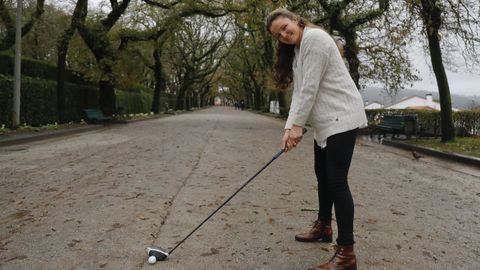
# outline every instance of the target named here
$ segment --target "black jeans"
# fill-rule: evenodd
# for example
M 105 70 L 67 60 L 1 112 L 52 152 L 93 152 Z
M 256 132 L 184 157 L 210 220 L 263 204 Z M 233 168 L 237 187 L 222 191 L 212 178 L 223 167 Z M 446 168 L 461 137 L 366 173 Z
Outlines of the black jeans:
M 335 206 L 335 213 L 338 229 L 337 245 L 349 245 L 354 244 L 353 230 L 354 208 L 354 204 L 348 183 L 348 173 L 354 149 L 358 129 L 348 131 L 330 136 L 327 140 L 327 146 L 323 149 L 318 146 L 316 142 L 314 147 L 315 171 L 317 177 L 318 185 L 319 211 L 318 216 L 319 220 L 328 221 L 332 219 L 332 207 Z

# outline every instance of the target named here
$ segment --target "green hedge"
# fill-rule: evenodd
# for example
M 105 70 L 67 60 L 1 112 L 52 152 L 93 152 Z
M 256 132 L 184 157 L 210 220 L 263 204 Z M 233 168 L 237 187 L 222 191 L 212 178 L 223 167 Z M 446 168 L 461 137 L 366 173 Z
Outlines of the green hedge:
M 441 116 L 439 111 L 425 110 L 392 110 L 378 109 L 376 110 L 366 110 L 366 112 L 369 124 L 373 124 L 379 121 L 382 116 L 386 114 L 413 115 L 417 115 L 418 131 L 419 129 L 420 134 L 438 136 L 441 134 Z M 480 135 L 480 111 L 471 111 L 465 110 L 461 111 L 453 112 L 453 119 L 456 130 L 458 136 L 464 136 L 473 135 L 477 136 Z
M 144 92 L 136 92 L 120 91 L 116 90 L 116 99 L 117 109 L 118 113 L 123 114 L 130 114 L 143 113 L 150 112 L 152 101 L 152 95 Z
M 72 121 L 77 122 L 85 118 L 83 111 L 83 109 L 92 108 L 99 108 L 98 98 L 99 100 L 99 92 L 97 87 L 93 86 L 81 85 L 67 83 L 65 84 L 66 98 L 65 102 L 66 104 L 65 108 L 66 110 L 66 117 L 67 121 Z M 54 82 L 55 86 L 54 90 L 56 94 L 56 82 Z M 55 95 L 55 105 L 57 104 Z
M 119 114 L 126 114 L 147 113 L 151 111 L 151 107 L 153 99 L 153 89 L 139 87 L 134 89 L 130 89 L 129 91 L 116 91 L 117 105 L 117 109 Z M 165 111 L 166 102 L 170 108 L 175 108 L 176 100 L 176 96 L 173 94 L 161 93 L 159 102 L 160 112 Z
M 22 71 L 22 75 L 30 77 L 36 77 L 54 81 L 56 81 L 57 69 L 55 65 L 49 64 L 42 61 L 24 57 L 22 57 L 22 62 L 21 67 Z M 0 56 L 0 74 L 13 75 L 14 69 L 14 56 L 8 53 L 2 52 Z M 86 81 L 79 75 L 67 70 L 65 80 L 72 83 L 84 85 L 84 84 L 91 85 L 93 84 Z
M 453 119 L 459 136 L 470 135 L 480 136 L 480 111 L 460 111 L 458 112 L 454 112 L 453 115 Z
M 49 90 L 54 88 L 53 82 L 35 79 L 28 77 L 22 77 L 22 81 L 21 88 L 23 89 L 21 95 L 21 111 L 20 120 L 22 124 L 28 122 L 28 124 L 32 124 L 41 123 L 48 119 L 54 121 L 48 121 L 51 123 L 56 121 L 55 108 L 55 104 L 48 101 L 54 99 L 50 96 L 55 92 Z M 6 124 L 8 127 L 12 120 L 13 92 L 14 83 L 12 77 L 3 75 L 0 74 L 0 124 Z M 32 106 L 29 104 L 36 104 L 36 106 Z
M 58 122 L 57 107 L 56 85 L 55 81 L 33 78 L 26 76 L 22 76 L 21 95 L 21 108 L 20 117 L 21 124 L 25 123 L 29 125 L 36 126 L 51 123 Z M 80 121 L 84 116 L 82 110 L 88 108 L 99 108 L 98 100 L 99 92 L 97 87 L 70 83 L 66 83 L 65 87 L 66 93 L 66 117 L 67 121 Z M 117 108 L 121 109 L 120 113 L 127 114 L 146 113 L 150 112 L 152 100 L 152 96 L 151 89 L 143 89 L 135 91 L 116 91 L 117 99 Z M 13 77 L 0 74 L 0 126 L 3 124 L 10 127 L 12 120 L 13 94 Z M 163 109 L 167 101 L 171 109 L 174 105 L 176 100 L 175 95 L 162 93 L 160 97 L 160 108 Z
M 175 94 L 165 93 L 161 93 L 160 96 L 160 103 L 159 101 L 160 112 L 165 111 L 166 111 L 167 108 L 166 107 L 168 104 L 168 109 L 174 109 L 176 106 L 177 99 Z
M 58 122 L 57 107 L 56 82 L 37 78 L 22 76 L 21 91 L 21 96 L 20 121 L 29 125 L 35 126 L 50 123 Z M 95 87 L 66 83 L 66 118 L 70 121 L 78 121 L 82 118 L 81 109 L 88 107 L 98 107 L 98 92 Z M 10 125 L 12 121 L 13 95 L 14 79 L 10 76 L 0 75 L 0 124 Z

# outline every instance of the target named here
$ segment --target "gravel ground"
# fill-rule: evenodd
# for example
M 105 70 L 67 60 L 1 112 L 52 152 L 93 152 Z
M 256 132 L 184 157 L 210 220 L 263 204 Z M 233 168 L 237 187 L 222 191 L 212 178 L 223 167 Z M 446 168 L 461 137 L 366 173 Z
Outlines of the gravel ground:
M 154 244 L 170 249 L 194 228 L 231 194 L 277 153 L 283 127 L 283 120 L 224 107 L 216 107 L 191 113 L 128 124 L 46 141 L 0 148 L 0 269 L 305 269 L 328 260 L 334 251 L 331 244 L 294 242 L 294 234 L 308 228 L 317 213 L 301 209 L 317 207 L 313 163 L 313 134 L 308 133 L 297 149 L 281 156 L 171 255 L 167 261 L 148 266 L 146 248 Z M 480 169 L 427 157 L 417 160 L 412 158 L 411 153 L 359 139 L 356 146 L 349 179 L 356 206 L 355 220 L 356 250 L 360 269 L 476 269 L 480 264 Z

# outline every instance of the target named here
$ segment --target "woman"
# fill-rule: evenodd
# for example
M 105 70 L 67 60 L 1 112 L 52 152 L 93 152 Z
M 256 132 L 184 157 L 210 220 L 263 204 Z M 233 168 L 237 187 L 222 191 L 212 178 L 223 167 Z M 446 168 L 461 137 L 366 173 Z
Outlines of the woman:
M 277 57 L 274 67 L 274 76 L 277 86 L 284 89 L 293 82 L 293 95 L 284 135 L 281 141 L 282 147 L 286 151 L 292 150 L 302 140 L 302 130 L 308 119 L 314 131 L 314 155 L 315 169 L 318 185 L 319 213 L 313 227 L 309 232 L 296 235 L 296 241 L 308 242 L 315 241 L 332 242 L 332 207 L 335 206 L 335 214 L 338 228 L 337 249 L 330 261 L 313 269 L 333 269 L 352 270 L 356 269 L 356 259 L 353 247 L 354 243 L 353 232 L 354 204 L 347 180 L 358 128 L 366 126 L 367 122 L 362 99 L 345 65 L 335 42 L 328 33 L 285 9 L 277 9 L 267 16 L 267 31 L 278 40 Z

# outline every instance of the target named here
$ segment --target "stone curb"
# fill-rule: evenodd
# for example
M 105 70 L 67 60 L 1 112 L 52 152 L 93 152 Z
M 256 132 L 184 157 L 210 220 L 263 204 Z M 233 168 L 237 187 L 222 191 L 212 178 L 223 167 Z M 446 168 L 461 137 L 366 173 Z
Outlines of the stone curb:
M 208 106 L 202 108 L 189 111 L 185 111 L 177 112 L 173 114 L 159 114 L 153 117 L 149 118 L 145 118 L 130 120 L 122 120 L 116 121 L 106 124 L 90 124 L 90 125 L 81 127 L 55 131 L 47 131 L 39 133 L 31 133 L 11 135 L 10 137 L 4 138 L 0 137 L 0 147 L 2 147 L 33 142 L 43 140 L 70 135 L 107 128 L 113 125 L 122 124 L 126 124 L 136 122 L 151 120 L 177 115 L 194 112 L 195 111 L 205 109 L 210 107 Z
M 458 162 L 466 164 L 475 166 L 480 168 L 480 158 L 453 153 L 440 151 L 430 148 L 418 146 L 413 145 L 391 140 L 385 140 L 384 138 L 382 144 L 399 148 L 407 150 L 416 151 L 416 152 L 441 158 L 446 160 Z
M 8 138 L 0 138 L 0 147 L 8 146 L 32 142 L 65 136 L 83 133 L 86 132 L 98 130 L 110 127 L 114 125 L 125 124 L 141 121 L 150 120 L 161 118 L 161 117 L 155 117 L 142 119 L 130 120 L 121 120 L 113 122 L 106 124 L 89 124 L 86 126 L 72 128 L 61 130 L 55 130 L 36 133 L 15 134 Z
M 32 133 L 13 135 L 8 138 L 0 138 L 0 147 L 2 147 L 32 142 L 42 140 L 58 137 L 71 135 L 91 131 L 98 130 L 104 128 L 104 125 L 91 125 L 87 126 L 56 131 L 48 131 L 40 133 L 34 134 L 36 133 Z

